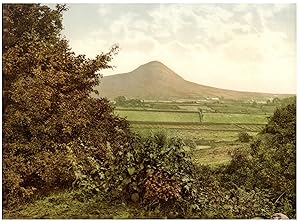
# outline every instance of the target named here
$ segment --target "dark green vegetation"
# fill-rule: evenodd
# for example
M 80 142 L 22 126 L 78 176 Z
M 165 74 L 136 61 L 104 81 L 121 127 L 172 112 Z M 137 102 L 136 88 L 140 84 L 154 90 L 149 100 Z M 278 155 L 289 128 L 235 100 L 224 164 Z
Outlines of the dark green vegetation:
M 292 218 L 296 218 L 296 155 L 296 107 L 295 98 L 281 100 L 260 106 L 249 102 L 223 101 L 219 103 L 203 102 L 206 104 L 171 102 L 148 102 L 130 99 L 127 106 L 126 98 L 119 98 L 123 108 L 135 108 L 135 118 L 139 112 L 150 114 L 164 114 L 159 123 L 154 120 L 143 120 L 130 123 L 126 120 L 115 115 L 115 111 L 108 100 L 102 98 L 97 99 L 90 96 L 99 81 L 98 71 L 110 67 L 108 63 L 117 49 L 115 46 L 108 54 L 101 54 L 92 60 L 81 55 L 77 56 L 69 49 L 67 41 L 60 37 L 62 13 L 66 8 L 59 4 L 54 11 L 47 7 L 33 4 L 23 5 L 10 5 L 4 4 L 3 9 L 3 75 L 4 82 L 3 97 L 4 104 L 3 115 L 3 218 L 251 218 L 258 216 L 269 218 L 274 212 L 281 212 Z M 175 114 L 178 119 L 174 122 L 170 121 L 170 115 Z M 190 115 L 198 114 L 197 121 L 192 121 Z M 238 108 L 232 113 L 235 103 Z M 206 121 L 208 117 L 215 122 Z M 269 119 L 261 118 L 267 115 Z

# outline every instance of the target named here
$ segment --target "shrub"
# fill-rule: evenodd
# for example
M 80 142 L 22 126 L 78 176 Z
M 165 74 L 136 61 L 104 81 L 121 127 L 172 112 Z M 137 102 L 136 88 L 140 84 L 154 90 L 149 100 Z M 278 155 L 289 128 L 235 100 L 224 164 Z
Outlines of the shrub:
M 239 133 L 238 136 L 238 140 L 241 142 L 249 142 L 251 138 L 251 136 L 245 131 L 243 131 Z
M 262 199 L 266 198 L 273 204 L 272 208 L 278 212 L 282 212 L 291 218 L 295 218 L 296 214 L 296 106 L 294 103 L 277 109 L 262 132 L 258 137 L 251 145 L 251 151 L 236 150 L 233 154 L 231 163 L 222 170 L 221 175 L 221 179 L 222 185 L 229 189 L 233 187 L 245 187 L 246 192 L 249 193 L 253 190 L 257 190 L 261 193 Z M 265 203 L 265 207 L 272 207 Z
M 159 217 L 186 217 L 196 213 L 200 208 L 198 200 L 199 195 L 195 183 L 194 166 L 183 148 L 184 144 L 181 140 L 175 138 L 169 139 L 162 133 L 143 139 L 138 136 L 134 136 L 130 135 L 122 144 L 116 145 L 108 145 L 108 150 L 111 151 L 108 159 L 101 164 L 92 158 L 94 168 L 84 174 L 90 177 L 88 194 L 102 196 L 107 200 L 124 200 L 129 203 L 139 205 L 143 205 L 147 210 L 159 212 Z

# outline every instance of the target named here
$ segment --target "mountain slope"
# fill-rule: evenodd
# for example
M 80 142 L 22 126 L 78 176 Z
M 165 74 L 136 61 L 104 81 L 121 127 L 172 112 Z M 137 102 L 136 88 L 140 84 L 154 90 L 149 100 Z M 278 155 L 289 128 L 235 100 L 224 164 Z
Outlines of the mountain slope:
M 163 100 L 188 99 L 199 99 L 209 97 L 223 97 L 226 99 L 259 99 L 277 96 L 285 96 L 283 95 L 279 95 L 263 93 L 249 92 L 243 92 L 223 89 L 206 86 L 187 81 L 163 64 L 157 61 L 153 61 L 140 66 L 131 72 L 113 75 L 104 77 L 99 85 L 95 89 L 99 91 L 101 97 L 106 97 L 113 99 L 118 96 L 125 96 L 128 98 L 137 98 L 142 99 Z

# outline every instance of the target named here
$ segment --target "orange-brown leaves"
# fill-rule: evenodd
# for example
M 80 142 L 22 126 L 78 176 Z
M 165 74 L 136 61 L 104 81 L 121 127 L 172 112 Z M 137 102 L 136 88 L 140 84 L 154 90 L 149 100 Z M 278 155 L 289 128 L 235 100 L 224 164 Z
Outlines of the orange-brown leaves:
M 172 199 L 177 200 L 181 198 L 180 192 L 181 194 L 181 189 L 177 182 L 175 180 L 171 180 L 167 175 L 168 174 L 163 174 L 162 172 L 158 172 L 154 174 L 150 176 L 149 176 L 145 183 L 145 192 L 144 199 L 151 203 L 152 202 L 160 201 L 165 202 Z
M 97 71 L 111 67 L 108 63 L 112 60 L 112 56 L 117 52 L 118 47 L 114 47 L 106 54 L 102 53 L 94 59 L 89 59 L 82 55 L 76 56 L 68 46 L 68 42 L 60 34 L 62 27 L 62 13 L 66 7 L 58 6 L 54 10 L 48 7 L 37 4 L 3 4 L 3 119 L 4 123 L 3 129 L 4 183 L 4 199 L 6 203 L 18 203 L 21 197 L 48 190 L 45 188 L 64 187 L 74 178 L 63 148 L 69 144 L 76 145 L 80 143 L 84 145 L 81 149 L 83 154 L 99 157 L 103 156 L 105 149 L 102 145 L 108 141 L 113 141 L 117 139 L 117 129 L 128 129 L 128 125 L 122 120 L 114 116 L 108 101 L 104 99 L 95 99 L 90 96 L 94 86 L 98 84 L 101 76 Z M 78 156 L 79 163 L 86 157 Z M 37 191 L 31 189 L 33 186 Z M 40 185 L 35 185 L 36 181 Z

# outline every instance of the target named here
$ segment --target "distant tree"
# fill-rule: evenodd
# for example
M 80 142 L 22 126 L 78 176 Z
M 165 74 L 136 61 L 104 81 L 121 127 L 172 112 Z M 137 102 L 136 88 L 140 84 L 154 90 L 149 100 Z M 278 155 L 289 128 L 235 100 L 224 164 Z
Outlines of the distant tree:
M 126 97 L 124 96 L 119 96 L 114 99 L 116 103 L 116 104 L 121 106 L 125 104 L 126 100 Z
M 125 133 L 129 124 L 123 120 L 113 116 L 111 107 L 106 99 L 95 99 L 90 97 L 93 87 L 97 85 L 101 76 L 97 71 L 112 67 L 108 64 L 119 48 L 115 46 L 106 54 L 102 53 L 94 59 L 88 59 L 83 55 L 76 56 L 68 46 L 68 41 L 61 37 L 60 33 L 62 29 L 62 14 L 66 9 L 65 5 L 57 5 L 55 10 L 39 4 L 3 4 L 3 11 L 3 99 L 3 178 L 4 206 L 11 205 L 30 198 L 34 193 L 43 193 L 56 187 L 64 187 L 71 184 L 75 177 L 74 173 L 70 172 L 69 148 L 73 149 L 80 148 L 77 155 L 82 158 L 91 153 L 99 159 L 105 156 L 105 146 L 107 141 L 113 142 L 120 134 L 120 128 Z
M 127 100 L 126 103 L 128 106 L 137 107 L 141 107 L 143 104 L 141 100 L 137 99 L 129 99 L 131 100 Z
M 275 97 L 272 101 L 273 104 L 279 104 L 281 100 L 277 97 Z
M 201 123 L 203 120 L 203 110 L 200 108 L 198 108 L 199 115 L 200 121 Z

